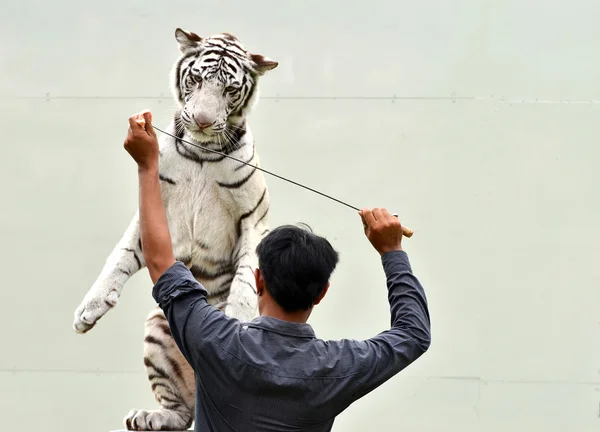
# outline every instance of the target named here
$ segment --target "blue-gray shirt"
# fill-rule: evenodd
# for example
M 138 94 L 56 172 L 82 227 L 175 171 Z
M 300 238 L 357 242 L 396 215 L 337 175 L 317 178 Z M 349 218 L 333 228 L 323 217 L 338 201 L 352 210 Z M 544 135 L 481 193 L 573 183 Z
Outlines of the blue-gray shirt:
M 330 431 L 336 416 L 355 401 L 376 388 L 416 360 L 428 349 L 430 342 L 430 320 L 424 291 L 411 269 L 407 254 L 403 251 L 395 251 L 382 255 L 382 264 L 386 275 L 392 327 L 370 339 L 325 341 L 317 338 L 310 325 L 287 322 L 263 315 L 246 324 L 230 317 L 206 303 L 206 292 L 183 263 L 177 262 L 160 277 L 153 290 L 153 296 L 165 313 L 176 343 L 195 371 L 196 389 L 195 430 L 206 432 Z M 360 320 L 360 298 L 356 298 L 357 316 Z M 375 288 L 367 287 L 370 296 L 376 294 Z

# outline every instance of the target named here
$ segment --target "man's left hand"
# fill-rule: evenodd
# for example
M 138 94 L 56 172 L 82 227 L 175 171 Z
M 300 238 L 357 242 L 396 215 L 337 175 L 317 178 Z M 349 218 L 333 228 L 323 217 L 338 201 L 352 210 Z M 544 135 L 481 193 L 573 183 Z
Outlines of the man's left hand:
M 159 149 L 157 137 L 152 125 L 152 115 L 148 110 L 144 112 L 132 115 L 129 119 L 129 128 L 127 136 L 124 142 L 124 148 L 136 162 L 140 170 L 147 170 L 158 169 L 158 163 Z

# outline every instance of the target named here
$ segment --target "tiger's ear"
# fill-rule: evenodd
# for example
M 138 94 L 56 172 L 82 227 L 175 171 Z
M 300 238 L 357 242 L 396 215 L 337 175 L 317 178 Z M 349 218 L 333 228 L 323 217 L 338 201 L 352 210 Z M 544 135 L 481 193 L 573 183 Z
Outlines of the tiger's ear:
M 186 32 L 180 28 L 175 29 L 175 37 L 179 44 L 179 49 L 183 54 L 191 49 L 196 48 L 203 40 L 203 38 L 192 32 Z
M 250 54 L 250 58 L 255 65 L 258 71 L 261 75 L 268 71 L 273 69 L 278 66 L 278 62 L 272 60 L 262 55 L 258 54 Z

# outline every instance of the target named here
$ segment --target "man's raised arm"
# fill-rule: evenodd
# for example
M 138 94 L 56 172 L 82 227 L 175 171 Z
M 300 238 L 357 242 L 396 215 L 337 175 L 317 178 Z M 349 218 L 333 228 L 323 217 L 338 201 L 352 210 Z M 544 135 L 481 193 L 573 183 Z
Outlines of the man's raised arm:
M 153 283 L 156 283 L 160 276 L 175 263 L 170 235 L 165 211 L 161 195 L 159 175 L 159 150 L 158 141 L 152 125 L 152 117 L 150 112 L 144 112 L 130 117 L 128 134 L 124 143 L 124 147 L 138 165 L 139 189 L 139 208 L 140 230 L 142 249 L 146 265 Z
M 365 233 L 374 247 L 380 253 L 386 280 L 391 316 L 391 328 L 369 339 L 356 342 L 353 348 L 361 370 L 355 382 L 350 385 L 350 401 L 356 400 L 379 386 L 415 361 L 428 350 L 430 343 L 430 319 L 426 297 L 422 286 L 413 274 L 408 257 L 401 247 L 402 230 L 398 218 L 391 215 L 385 209 L 361 210 Z

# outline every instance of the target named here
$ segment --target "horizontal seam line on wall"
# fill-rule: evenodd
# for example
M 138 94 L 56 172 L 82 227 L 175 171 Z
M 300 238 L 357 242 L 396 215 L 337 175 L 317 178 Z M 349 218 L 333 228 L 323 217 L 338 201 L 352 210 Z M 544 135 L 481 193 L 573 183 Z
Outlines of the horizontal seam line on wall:
M 369 100 L 406 101 L 467 101 L 492 102 L 510 104 L 600 104 L 600 100 L 588 99 L 544 99 L 536 98 L 532 99 L 520 98 L 489 97 L 469 96 L 360 96 L 279 96 L 263 96 L 259 98 L 262 100 L 270 100 L 274 101 L 287 100 L 325 100 L 329 101 L 344 100 L 356 100 L 354 101 Z M 52 95 L 48 94 L 44 96 L 12 96 L 0 95 L 0 100 L 43 100 L 47 101 L 58 100 L 147 100 L 174 101 L 172 97 L 163 95 L 153 96 L 96 96 Z

